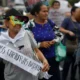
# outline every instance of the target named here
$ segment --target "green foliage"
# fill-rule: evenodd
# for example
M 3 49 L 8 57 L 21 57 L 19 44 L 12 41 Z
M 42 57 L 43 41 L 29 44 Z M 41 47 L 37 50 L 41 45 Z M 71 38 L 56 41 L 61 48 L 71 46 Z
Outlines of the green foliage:
M 73 6 L 75 2 L 76 3 L 80 1 L 80 0 L 68 0 L 71 5 Z M 51 5 L 53 1 L 56 1 L 54 0 L 50 0 L 50 5 Z
M 73 6 L 75 2 L 76 3 L 80 1 L 80 0 L 68 0 L 71 5 Z
M 51 7 L 52 2 L 56 0 L 50 0 L 49 4 L 50 4 Z

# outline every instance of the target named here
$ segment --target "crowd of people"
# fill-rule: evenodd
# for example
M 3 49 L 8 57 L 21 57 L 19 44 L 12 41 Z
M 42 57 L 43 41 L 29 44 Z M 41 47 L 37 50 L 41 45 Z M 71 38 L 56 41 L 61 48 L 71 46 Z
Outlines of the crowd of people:
M 61 2 L 57 0 L 51 3 L 53 4 L 49 7 L 45 4 L 43 2 L 39 2 L 34 5 L 30 11 L 29 15 L 25 16 L 24 16 L 15 9 L 13 8 L 7 10 L 3 18 L 4 18 L 4 22 L 3 25 L 0 30 L 0 53 L 1 55 L 2 54 L 1 48 L 3 51 L 1 44 L 5 45 L 5 50 L 6 46 L 12 49 L 14 50 L 12 51 L 16 51 L 20 53 L 26 57 L 26 56 L 35 61 L 39 64 L 42 64 L 43 67 L 40 67 L 39 72 L 36 76 L 24 70 L 20 67 L 16 65 L 18 64 L 13 64 L 13 59 L 12 59 L 14 56 L 11 52 L 11 56 L 13 56 L 10 61 L 5 57 L 7 59 L 5 59 L 0 55 L 1 59 L 0 57 L 0 76 L 2 76 L 2 79 L 0 80 L 80 80 L 80 76 L 77 75 L 80 75 L 80 62 L 79 58 L 80 54 L 79 50 L 80 42 L 80 5 L 76 3 L 74 6 L 70 6 L 68 3 L 66 10 L 63 10 L 66 8 L 61 8 Z M 59 61 L 56 60 L 56 52 L 55 48 L 56 44 L 58 44 L 61 43 L 66 46 L 66 57 L 63 59 Z M 61 66 L 62 70 L 61 72 L 60 68 Z M 71 46 L 68 48 L 69 44 Z M 6 51 L 2 52 L 5 53 L 6 53 Z M 24 64 L 26 61 L 25 59 Z M 45 77 L 43 76 L 48 75 Z M 73 47 L 74 49 L 74 50 L 72 49 Z M 63 66 L 61 64 L 62 62 Z M 46 78 L 47 76 L 48 78 L 48 79 Z M 76 45 L 77 47 L 74 46 Z M 4 72 L 4 77 L 3 75 Z M 64 54 L 63 52 L 62 54 Z M 16 61 L 14 62 L 16 63 Z M 69 76 L 69 78 L 67 77 Z M 4 26 L 6 27 L 3 27 Z M 68 74 L 69 72 L 69 75 Z

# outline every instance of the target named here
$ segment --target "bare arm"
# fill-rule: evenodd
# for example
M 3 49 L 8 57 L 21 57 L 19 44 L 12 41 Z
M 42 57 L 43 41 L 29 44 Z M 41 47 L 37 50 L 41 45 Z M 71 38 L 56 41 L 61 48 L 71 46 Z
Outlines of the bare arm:
M 41 62 L 43 62 L 44 59 L 45 61 L 45 58 L 41 51 L 37 48 L 36 48 L 33 50 L 37 53 L 36 54 Z
M 42 53 L 38 48 L 35 48 L 34 50 L 39 59 L 43 64 L 43 68 L 42 71 L 48 71 L 49 69 L 49 65 L 47 60 Z
M 60 27 L 60 31 L 65 34 L 69 34 L 69 30 L 67 30 L 62 27 Z
M 70 36 L 74 36 L 75 35 L 72 31 L 64 29 L 63 27 L 60 27 L 60 31 L 65 34 L 69 34 Z

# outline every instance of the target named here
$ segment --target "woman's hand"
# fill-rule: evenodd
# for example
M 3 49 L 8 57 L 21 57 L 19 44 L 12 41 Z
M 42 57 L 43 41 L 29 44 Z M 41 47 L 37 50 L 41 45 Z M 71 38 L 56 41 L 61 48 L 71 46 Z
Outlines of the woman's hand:
M 54 45 L 56 43 L 53 39 L 52 41 L 49 41 L 50 46 L 51 45 Z
M 45 42 L 41 42 L 40 47 L 47 48 L 49 48 L 51 46 L 50 41 L 43 41 Z
M 55 42 L 54 40 L 50 41 L 47 41 L 41 42 L 40 47 L 47 48 L 48 48 L 52 45 L 56 43 Z
M 43 62 L 43 66 L 42 71 L 45 72 L 49 70 L 50 68 L 50 67 L 47 60 L 45 59 Z

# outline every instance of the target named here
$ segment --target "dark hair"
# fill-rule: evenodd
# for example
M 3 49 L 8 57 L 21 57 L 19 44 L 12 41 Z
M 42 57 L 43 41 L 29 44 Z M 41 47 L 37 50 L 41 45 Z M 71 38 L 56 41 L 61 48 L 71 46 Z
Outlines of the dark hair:
M 73 6 L 71 10 L 71 16 L 73 11 L 74 13 L 78 7 L 74 6 Z
M 35 15 L 35 12 L 38 13 L 40 12 L 42 4 L 43 5 L 44 5 L 43 2 L 39 2 L 37 3 L 33 6 L 33 7 L 30 12 L 32 15 Z
M 7 11 L 6 12 L 4 16 L 3 14 L 3 19 L 5 19 L 9 21 L 10 20 L 9 16 L 15 16 L 20 20 L 25 22 L 26 24 L 28 22 L 29 18 L 27 16 L 23 16 L 19 11 L 13 8 L 12 8 Z
M 55 3 L 59 3 L 60 6 L 60 2 L 58 1 L 53 1 L 51 5 L 52 7 Z
M 13 15 L 14 16 L 22 16 L 22 14 L 20 12 L 13 8 L 12 8 L 7 11 L 6 12 L 4 16 L 4 19 L 7 19 L 8 17 Z

